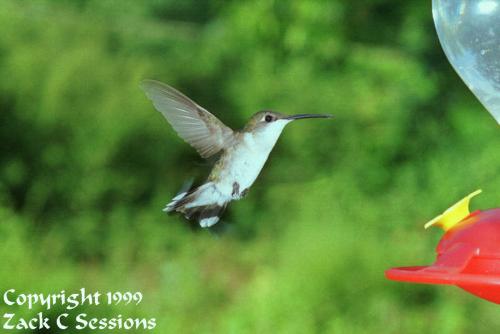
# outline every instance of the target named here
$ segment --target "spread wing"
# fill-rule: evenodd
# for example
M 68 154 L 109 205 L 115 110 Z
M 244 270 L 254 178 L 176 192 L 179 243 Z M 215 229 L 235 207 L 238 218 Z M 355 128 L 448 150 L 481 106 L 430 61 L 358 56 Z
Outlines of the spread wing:
M 203 158 L 207 158 L 217 153 L 221 150 L 231 145 L 234 139 L 234 132 L 213 115 L 180 92 L 173 88 L 163 83 L 153 80 L 145 80 L 140 84 L 147 96 L 153 103 L 156 109 L 164 116 L 181 138 L 194 147 Z

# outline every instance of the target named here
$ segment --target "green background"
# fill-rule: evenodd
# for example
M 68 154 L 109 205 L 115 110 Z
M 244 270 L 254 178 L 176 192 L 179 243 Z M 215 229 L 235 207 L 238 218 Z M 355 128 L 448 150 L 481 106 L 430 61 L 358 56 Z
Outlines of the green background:
M 459 79 L 444 56 L 433 27 L 430 1 L 265 1 L 2 1 L 0 12 L 0 291 L 11 288 L 26 292 L 74 291 L 84 286 L 89 291 L 142 291 L 145 299 L 139 306 L 110 306 L 84 309 L 93 316 L 157 317 L 157 333 L 496 333 L 500 327 L 499 307 L 452 287 L 402 284 L 386 280 L 383 271 L 392 266 L 426 264 L 434 261 L 434 248 L 443 232 L 439 229 L 423 230 L 424 223 L 473 190 L 481 187 L 484 193 L 472 201 L 473 210 L 499 206 L 499 127 Z M 334 121 L 299 121 L 286 128 L 263 171 L 245 199 L 231 204 L 224 216 L 223 230 L 213 233 L 188 225 L 181 216 L 167 216 L 160 210 L 190 176 L 202 181 L 211 167 L 175 134 L 138 87 L 144 78 L 158 79 L 179 89 L 234 128 L 240 128 L 255 111 L 268 108 L 287 113 L 332 113 Z M 1 303 L 0 314 L 11 311 L 27 316 L 39 311 L 6 306 Z M 61 308 L 50 311 L 53 316 L 65 311 Z

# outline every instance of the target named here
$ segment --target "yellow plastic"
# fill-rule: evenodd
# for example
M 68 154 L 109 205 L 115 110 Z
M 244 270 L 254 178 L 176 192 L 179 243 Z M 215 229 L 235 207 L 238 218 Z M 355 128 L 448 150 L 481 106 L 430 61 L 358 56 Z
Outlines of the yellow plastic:
M 479 189 L 470 194 L 449 208 L 442 214 L 436 217 L 430 221 L 425 224 L 425 229 L 435 225 L 442 227 L 445 232 L 468 216 L 470 214 L 469 207 L 469 203 L 471 198 L 477 195 L 483 191 Z

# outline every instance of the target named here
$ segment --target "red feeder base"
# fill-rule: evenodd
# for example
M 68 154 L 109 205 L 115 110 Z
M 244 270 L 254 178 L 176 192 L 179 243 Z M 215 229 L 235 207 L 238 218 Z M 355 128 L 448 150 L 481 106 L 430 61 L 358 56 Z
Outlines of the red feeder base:
M 444 284 L 455 285 L 474 295 L 500 305 L 500 208 L 491 210 L 474 212 L 456 224 L 447 231 L 439 243 L 436 251 L 438 255 L 435 263 L 430 266 L 418 266 L 394 268 L 386 271 L 386 277 L 390 280 L 429 284 Z

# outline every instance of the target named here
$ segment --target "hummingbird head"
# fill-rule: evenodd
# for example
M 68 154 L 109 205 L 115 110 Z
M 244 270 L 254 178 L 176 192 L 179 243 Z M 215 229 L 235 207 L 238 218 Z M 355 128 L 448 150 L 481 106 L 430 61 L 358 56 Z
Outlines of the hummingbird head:
M 267 110 L 256 112 L 252 117 L 245 127 L 243 131 L 248 132 L 252 132 L 257 131 L 264 128 L 279 128 L 283 129 L 283 127 L 292 121 L 301 119 L 316 118 L 330 118 L 333 116 L 326 114 L 304 114 L 286 115 L 278 112 Z
M 277 112 L 266 110 L 255 113 L 252 117 L 243 130 L 243 132 L 251 132 L 255 136 L 262 139 L 264 141 L 274 145 L 286 125 L 295 120 L 311 118 L 331 118 L 331 115 L 321 114 L 305 114 L 287 115 Z

